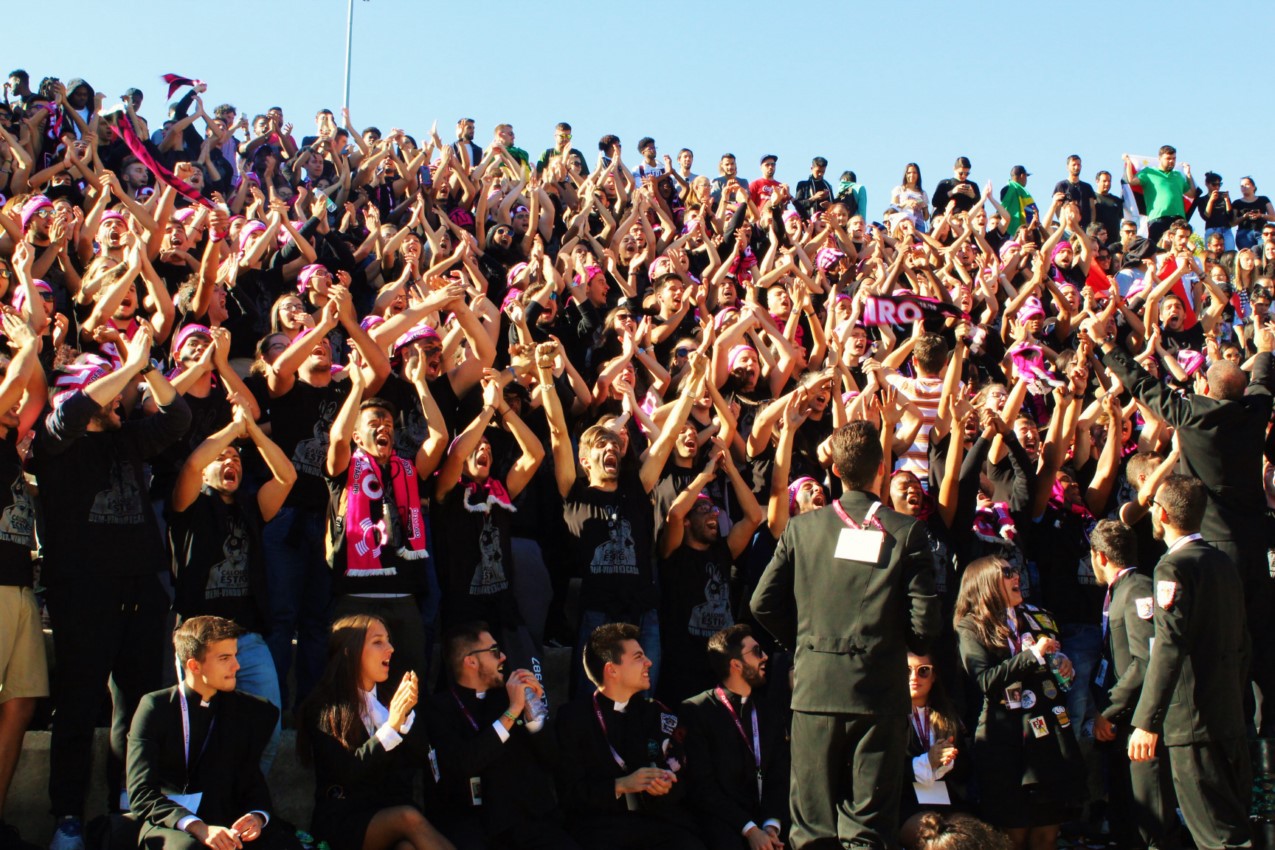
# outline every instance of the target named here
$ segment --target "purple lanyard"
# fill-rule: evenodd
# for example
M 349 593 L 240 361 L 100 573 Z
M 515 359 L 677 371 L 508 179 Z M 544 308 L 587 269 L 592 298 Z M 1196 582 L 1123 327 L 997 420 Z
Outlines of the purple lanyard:
M 727 694 L 723 688 L 719 686 L 714 690 L 719 701 L 730 714 L 738 731 L 754 758 L 759 800 L 762 795 L 763 776 L 761 768 L 760 739 L 757 712 L 755 705 L 751 715 L 752 737 L 751 744 L 738 715 Z
M 478 723 L 471 713 L 464 704 L 459 695 L 454 688 L 450 690 L 459 708 L 471 726 L 474 731 L 478 731 L 480 727 Z
M 1102 632 L 1104 643 L 1109 633 L 1109 610 L 1114 589 L 1116 585 L 1124 575 L 1133 571 L 1134 567 L 1127 567 L 1119 572 L 1108 587 L 1104 599 L 1102 614 Z
M 592 697 L 593 706 L 595 711 L 595 715 L 601 728 L 605 741 L 606 741 L 612 757 L 618 766 L 623 770 L 627 770 L 627 766 L 624 760 L 615 749 L 607 736 L 607 729 L 603 715 L 598 702 L 597 696 L 598 692 L 596 690 Z

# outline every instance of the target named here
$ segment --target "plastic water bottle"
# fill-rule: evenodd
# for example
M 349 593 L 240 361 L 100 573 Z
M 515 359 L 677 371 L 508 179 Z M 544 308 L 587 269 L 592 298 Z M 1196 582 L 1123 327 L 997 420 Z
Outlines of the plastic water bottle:
M 530 686 L 524 688 L 527 706 L 530 711 L 533 722 L 544 720 L 548 714 L 547 692 L 544 696 L 538 696 Z M 538 681 L 543 681 L 541 666 L 539 658 L 531 657 L 531 671 Z
M 1059 659 L 1067 660 L 1067 656 L 1060 651 L 1051 653 L 1046 656 L 1046 663 L 1049 671 L 1060 689 L 1064 693 L 1071 691 L 1072 676 L 1063 676 L 1058 663 Z

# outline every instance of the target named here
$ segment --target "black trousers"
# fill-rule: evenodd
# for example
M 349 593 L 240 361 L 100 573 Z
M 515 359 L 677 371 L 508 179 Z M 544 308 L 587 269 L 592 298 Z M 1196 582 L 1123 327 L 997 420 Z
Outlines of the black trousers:
M 1157 758 L 1143 762 L 1130 762 L 1127 753 L 1128 740 L 1133 727 L 1127 727 L 1108 745 L 1101 745 L 1108 757 L 1110 788 L 1110 806 L 1108 812 L 1114 836 L 1131 844 L 1140 843 L 1157 850 L 1176 850 L 1180 845 L 1179 837 L 1180 827 L 1176 812 L 1177 804 L 1167 749 L 1162 743 L 1157 746 Z
M 1247 741 L 1242 737 L 1188 746 L 1167 746 L 1172 768 L 1172 776 L 1183 818 L 1199 850 L 1216 850 L 1249 846 L 1250 836 L 1248 817 L 1251 799 L 1252 776 Z
M 813 714 L 796 711 L 792 713 L 791 844 L 800 850 L 840 850 L 844 847 L 861 847 L 892 850 L 898 846 L 899 814 L 906 750 L 907 718 L 840 714 Z
M 46 594 L 54 640 L 53 708 L 49 790 L 54 816 L 83 816 L 89 783 L 94 729 L 108 694 L 113 704 L 107 772 L 108 805 L 114 810 L 122 788 L 129 727 L 140 697 L 163 686 L 168 600 L 158 574 L 117 579 L 107 578 L 61 582 L 49 587 Z

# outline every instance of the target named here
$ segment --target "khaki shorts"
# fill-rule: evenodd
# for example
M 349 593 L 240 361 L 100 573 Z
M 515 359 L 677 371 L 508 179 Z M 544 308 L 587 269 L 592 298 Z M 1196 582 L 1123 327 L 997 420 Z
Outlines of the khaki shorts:
M 28 587 L 0 586 L 0 704 L 15 698 L 35 698 L 49 696 L 49 677 L 39 610 L 32 589 Z

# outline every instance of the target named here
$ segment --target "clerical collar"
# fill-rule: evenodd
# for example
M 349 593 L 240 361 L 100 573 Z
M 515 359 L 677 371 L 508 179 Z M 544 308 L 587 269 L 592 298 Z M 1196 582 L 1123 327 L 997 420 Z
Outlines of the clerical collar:
M 186 695 L 188 703 L 193 706 L 197 706 L 201 708 L 210 708 L 210 700 L 206 700 L 194 689 L 184 682 L 181 686 Z M 213 696 L 215 699 L 216 692 Z
M 479 691 L 475 690 L 474 694 L 476 698 L 481 700 L 485 699 L 487 695 L 487 691 Z
M 726 685 L 722 683 L 721 688 L 730 698 L 733 698 L 738 701 L 741 705 L 746 704 L 750 697 L 747 695 L 740 694 L 734 691 Z

